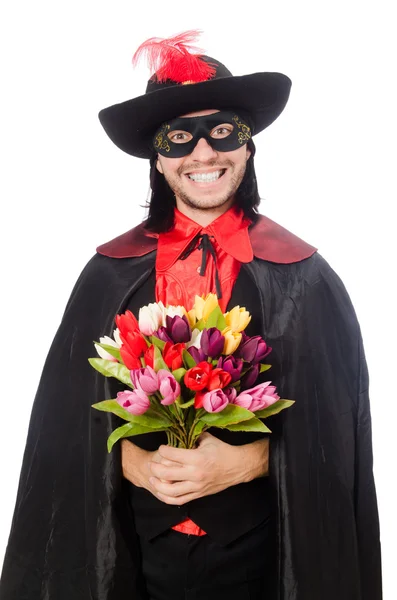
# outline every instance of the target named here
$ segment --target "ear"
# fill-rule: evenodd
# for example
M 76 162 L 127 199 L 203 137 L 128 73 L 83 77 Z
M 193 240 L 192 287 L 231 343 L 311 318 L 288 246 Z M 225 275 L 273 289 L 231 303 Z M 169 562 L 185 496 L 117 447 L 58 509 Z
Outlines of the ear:
M 156 167 L 158 171 L 162 174 L 164 174 L 163 171 L 159 157 L 157 157 L 156 163 Z

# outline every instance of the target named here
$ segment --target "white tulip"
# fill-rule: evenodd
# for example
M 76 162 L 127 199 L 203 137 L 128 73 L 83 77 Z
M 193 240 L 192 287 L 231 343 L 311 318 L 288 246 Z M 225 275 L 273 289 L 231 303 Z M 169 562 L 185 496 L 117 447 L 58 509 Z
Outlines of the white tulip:
M 100 342 L 103 344 L 115 347 L 116 348 L 120 348 L 121 344 L 121 339 L 119 343 L 108 336 L 103 336 L 105 337 L 100 337 Z M 116 331 L 115 329 L 114 333 L 115 335 L 115 331 Z
M 166 316 L 170 316 L 171 318 L 175 316 L 179 316 L 182 317 L 186 315 L 186 311 L 184 307 L 182 306 L 178 306 L 170 305 L 164 308 L 164 316 L 163 325 L 166 326 Z
M 163 323 L 163 307 L 162 303 L 152 303 L 148 305 L 143 307 L 139 311 L 139 319 L 138 317 L 140 331 L 145 335 L 149 336 L 159 329 L 159 328 Z
M 122 341 L 120 337 L 120 332 L 118 328 L 114 330 L 113 335 L 114 339 L 116 343 L 116 347 L 120 348 L 122 345 Z
M 105 350 L 100 346 L 98 344 L 94 344 L 95 347 L 98 354 L 102 359 L 109 360 L 115 362 L 117 362 L 117 359 L 111 355 Z M 104 338 L 100 338 L 101 343 L 108 343 L 106 342 L 102 342 L 103 339 L 106 339 Z
M 190 341 L 186 343 L 186 348 L 195 347 L 200 350 L 201 344 L 201 337 L 203 332 L 198 329 L 194 329 L 192 332 L 191 340 Z

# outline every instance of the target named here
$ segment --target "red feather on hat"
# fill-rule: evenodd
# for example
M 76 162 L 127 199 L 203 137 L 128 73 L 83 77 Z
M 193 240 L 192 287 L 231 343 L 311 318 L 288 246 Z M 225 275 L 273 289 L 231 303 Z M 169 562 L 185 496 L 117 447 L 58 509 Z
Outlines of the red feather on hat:
M 153 78 L 156 78 L 159 83 L 169 80 L 179 83 L 197 83 L 209 80 L 214 76 L 216 71 L 214 67 L 202 60 L 203 51 L 191 44 L 196 41 L 202 31 L 196 30 L 190 30 L 169 38 L 164 39 L 160 38 L 151 38 L 141 44 L 135 53 L 132 60 L 133 65 L 136 66 L 142 55 L 146 55 L 146 59 Z

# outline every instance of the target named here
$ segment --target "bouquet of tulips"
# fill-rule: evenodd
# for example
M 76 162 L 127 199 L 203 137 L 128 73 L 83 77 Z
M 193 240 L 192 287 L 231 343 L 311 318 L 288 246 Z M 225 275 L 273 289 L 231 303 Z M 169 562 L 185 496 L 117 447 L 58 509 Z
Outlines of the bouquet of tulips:
M 128 388 L 117 393 L 117 398 L 93 404 L 94 409 L 111 412 L 127 422 L 114 430 L 108 439 L 108 451 L 120 439 L 140 434 L 166 431 L 169 445 L 185 448 L 193 448 L 201 434 L 210 427 L 225 428 L 234 431 L 271 432 L 262 420 L 292 405 L 294 401 L 281 399 L 270 381 L 257 384 L 258 376 L 272 366 L 262 362 L 272 350 L 260 336 L 249 337 L 244 332 L 251 318 L 248 311 L 238 305 L 223 315 L 215 294 L 210 294 L 205 298 L 196 296 L 193 308 L 188 311 L 182 306 L 164 306 L 160 301 L 140 308 L 138 319 L 129 311 L 116 316 L 116 328 L 112 338 L 105 336 L 94 344 L 100 358 L 89 358 L 90 365 L 105 376 L 117 378 Z

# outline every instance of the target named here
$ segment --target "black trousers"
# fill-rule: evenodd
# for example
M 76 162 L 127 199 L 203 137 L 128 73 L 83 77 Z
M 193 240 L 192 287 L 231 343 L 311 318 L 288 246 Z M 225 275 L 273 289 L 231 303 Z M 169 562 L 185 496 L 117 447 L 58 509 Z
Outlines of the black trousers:
M 141 538 L 142 567 L 146 588 L 146 600 L 274 600 L 275 596 L 274 586 L 275 576 L 275 545 L 271 539 L 270 519 L 227 546 L 221 546 L 212 541 L 209 535 L 200 537 L 169 530 L 149 541 Z

